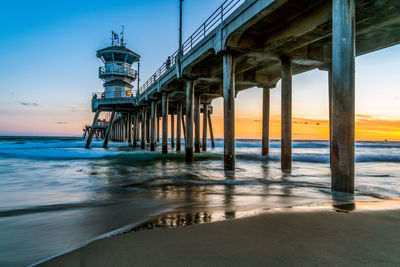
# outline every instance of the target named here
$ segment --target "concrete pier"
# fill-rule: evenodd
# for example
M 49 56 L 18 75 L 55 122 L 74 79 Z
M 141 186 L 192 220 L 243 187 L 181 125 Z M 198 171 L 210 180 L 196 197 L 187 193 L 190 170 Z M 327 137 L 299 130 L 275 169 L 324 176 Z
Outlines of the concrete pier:
M 270 88 L 268 87 L 264 87 L 263 90 L 263 98 L 262 119 L 262 155 L 267 155 L 268 157 L 269 151 L 269 131 L 270 111 Z
M 235 107 L 235 60 L 232 54 L 227 53 L 223 55 L 223 79 L 224 113 L 224 168 L 228 170 L 234 170 L 235 168 Z
M 292 164 L 292 59 L 286 55 L 281 57 L 282 70 L 281 87 L 281 169 L 285 171 L 290 171 Z
M 267 156 L 269 152 L 269 127 L 270 90 L 281 80 L 281 169 L 285 172 L 290 171 L 292 164 L 292 76 L 317 69 L 325 70 L 329 69 L 329 103 L 331 170 L 332 190 L 354 192 L 354 60 L 356 55 L 362 55 L 400 43 L 400 6 L 394 0 L 365 0 L 361 1 L 349 0 L 320 0 L 316 1 L 274 0 L 267 1 L 255 0 L 237 1 L 227 15 L 226 2 L 215 11 L 216 16 L 211 16 L 183 43 L 184 51 L 179 50 L 171 55 L 172 61 L 169 67 L 164 64 L 139 88 L 132 89 L 132 95 L 108 98 L 103 92 L 94 94 L 92 100 L 92 111 L 96 112 L 101 107 L 105 113 L 115 108 L 115 126 L 111 123 L 104 137 L 111 136 L 112 140 L 120 141 L 130 135 L 121 133 L 129 126 L 122 122 L 130 112 L 141 112 L 135 127 L 138 132 L 136 137 L 146 141 L 146 132 L 152 128 L 146 125 L 148 115 L 141 110 L 154 101 L 158 103 L 163 99 L 163 152 L 168 149 L 167 115 L 173 113 L 177 113 L 176 146 L 179 152 L 179 129 L 182 122 L 185 141 L 185 157 L 188 162 L 193 161 L 193 145 L 197 153 L 206 149 L 207 121 L 212 148 L 215 145 L 210 112 L 203 109 L 203 144 L 200 143 L 200 96 L 203 103 L 211 103 L 215 99 L 223 97 L 224 115 L 224 167 L 228 170 L 235 170 L 235 97 L 239 92 L 256 87 L 263 87 L 262 134 L 262 144 L 261 153 Z M 156 112 L 156 140 L 159 141 L 159 113 Z M 137 61 L 138 55 L 120 47 Z M 175 125 L 171 135 L 171 147 L 175 141 Z M 130 81 L 136 77 L 127 72 L 124 77 Z M 179 115 L 179 108 L 185 108 L 186 124 L 183 114 Z M 172 109 L 168 108 L 167 92 Z M 100 73 L 102 77 L 111 75 Z M 182 89 L 185 81 L 186 89 Z
M 354 192 L 354 154 L 355 112 L 355 26 L 355 0 L 349 0 L 345 1 L 337 0 L 332 0 L 332 97 L 333 111 L 332 122 L 331 161 L 332 183 L 331 185 L 333 190 L 348 192 Z
M 167 152 L 168 154 L 168 95 L 167 93 L 163 93 L 162 98 L 162 153 L 166 154 Z
M 185 158 L 187 162 L 192 162 L 193 160 L 193 118 L 194 112 L 193 108 L 194 96 L 194 84 L 193 80 L 187 80 L 186 83 L 186 115 L 185 146 Z

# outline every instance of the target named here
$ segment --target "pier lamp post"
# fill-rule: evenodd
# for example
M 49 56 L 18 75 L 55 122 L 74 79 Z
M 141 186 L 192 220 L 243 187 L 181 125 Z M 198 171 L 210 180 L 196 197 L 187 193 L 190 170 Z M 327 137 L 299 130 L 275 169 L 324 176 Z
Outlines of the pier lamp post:
M 180 2 L 180 12 L 179 29 L 179 56 L 182 56 L 183 55 L 182 40 L 182 4 L 184 0 L 179 0 Z

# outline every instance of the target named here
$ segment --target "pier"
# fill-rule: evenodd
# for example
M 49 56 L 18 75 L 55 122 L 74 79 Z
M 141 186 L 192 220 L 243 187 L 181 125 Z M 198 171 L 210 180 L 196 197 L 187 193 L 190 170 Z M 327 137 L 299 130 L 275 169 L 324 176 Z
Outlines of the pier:
M 166 153 L 171 150 L 181 151 L 181 130 L 184 134 L 186 161 L 193 162 L 193 153 L 200 153 L 207 150 L 207 137 L 209 133 L 213 145 L 212 116 L 212 100 L 222 97 L 224 101 L 224 166 L 226 170 L 235 170 L 235 98 L 240 91 L 256 87 L 263 91 L 263 114 L 262 153 L 267 159 L 269 150 L 269 93 L 281 80 L 281 167 L 283 172 L 290 172 L 292 160 L 292 76 L 316 69 L 327 72 L 329 79 L 330 162 L 332 190 L 353 193 L 354 189 L 355 73 L 355 57 L 400 43 L 400 2 L 396 0 L 237 0 L 227 0 L 193 33 L 143 85 L 132 90 L 132 82 L 139 79 L 140 56 L 126 48 L 122 37 L 120 42 L 97 52 L 97 56 L 107 65 L 99 70 L 99 77 L 105 80 L 105 92 L 93 93 L 92 110 L 95 114 L 92 126 L 87 128 L 88 138 L 85 147 L 89 147 L 95 131 L 100 112 L 110 112 L 111 116 L 106 128 L 103 147 L 107 147 L 109 139 L 127 143 L 137 148 L 139 142 L 142 149 L 146 149 L 147 144 L 153 152 L 159 142 L 159 135 L 161 131 L 161 152 Z M 131 68 L 131 64 L 137 64 L 137 71 Z M 203 132 L 199 132 L 202 118 Z M 167 133 L 169 123 L 171 132 Z M 123 65 L 114 68 L 117 63 Z

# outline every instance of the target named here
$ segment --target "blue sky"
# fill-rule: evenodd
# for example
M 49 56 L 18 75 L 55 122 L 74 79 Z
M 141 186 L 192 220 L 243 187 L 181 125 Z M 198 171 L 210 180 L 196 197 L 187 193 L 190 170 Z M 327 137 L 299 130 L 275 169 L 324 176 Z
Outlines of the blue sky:
M 128 48 L 141 55 L 141 75 L 143 83 L 178 46 L 178 0 L 134 1 L 22 1 L 0 0 L 0 49 L 1 53 L 0 70 L 0 135 L 79 135 L 83 125 L 91 121 L 90 101 L 92 92 L 103 90 L 102 82 L 98 77 L 98 71 L 101 61 L 95 57 L 95 51 L 108 45 L 111 30 L 120 31 L 120 25 L 125 25 L 125 35 Z M 358 114 L 383 116 L 400 119 L 400 93 L 399 89 L 400 47 L 396 46 L 357 58 L 356 64 L 356 110 Z M 293 77 L 293 116 L 320 119 L 327 119 L 327 73 L 320 71 L 311 72 Z M 184 40 L 224 1 L 207 0 L 184 0 Z M 261 116 L 260 89 L 252 89 L 239 94 L 237 101 L 237 116 Z M 272 115 L 279 116 L 280 104 L 280 83 L 272 92 L 271 103 Z M 222 100 L 215 100 L 216 116 L 222 117 Z

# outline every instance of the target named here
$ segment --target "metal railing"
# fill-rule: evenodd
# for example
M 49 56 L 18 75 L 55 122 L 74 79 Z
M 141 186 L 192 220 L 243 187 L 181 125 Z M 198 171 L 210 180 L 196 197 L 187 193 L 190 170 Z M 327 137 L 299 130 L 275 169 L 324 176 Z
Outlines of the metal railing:
M 129 98 L 135 98 L 137 94 L 137 90 L 131 90 L 127 91 L 123 92 L 125 93 L 119 92 L 96 92 L 92 94 L 92 99 L 119 99 L 124 98 L 122 99 Z
M 221 6 L 216 10 L 212 14 L 182 45 L 183 55 L 187 54 L 189 51 L 203 39 L 213 30 L 225 20 L 229 15 L 235 11 L 238 6 L 245 2 L 245 0 L 225 0 Z M 138 96 L 142 94 L 162 76 L 165 72 L 171 68 L 175 67 L 176 60 L 179 50 L 176 50 L 170 57 L 170 65 L 168 61 L 162 64 L 162 66 L 140 87 Z
M 137 77 L 137 71 L 131 68 L 127 67 L 106 67 L 108 68 L 103 67 L 99 67 L 99 76 L 100 78 L 105 75 L 124 75 L 132 77 L 134 79 L 138 78 Z

